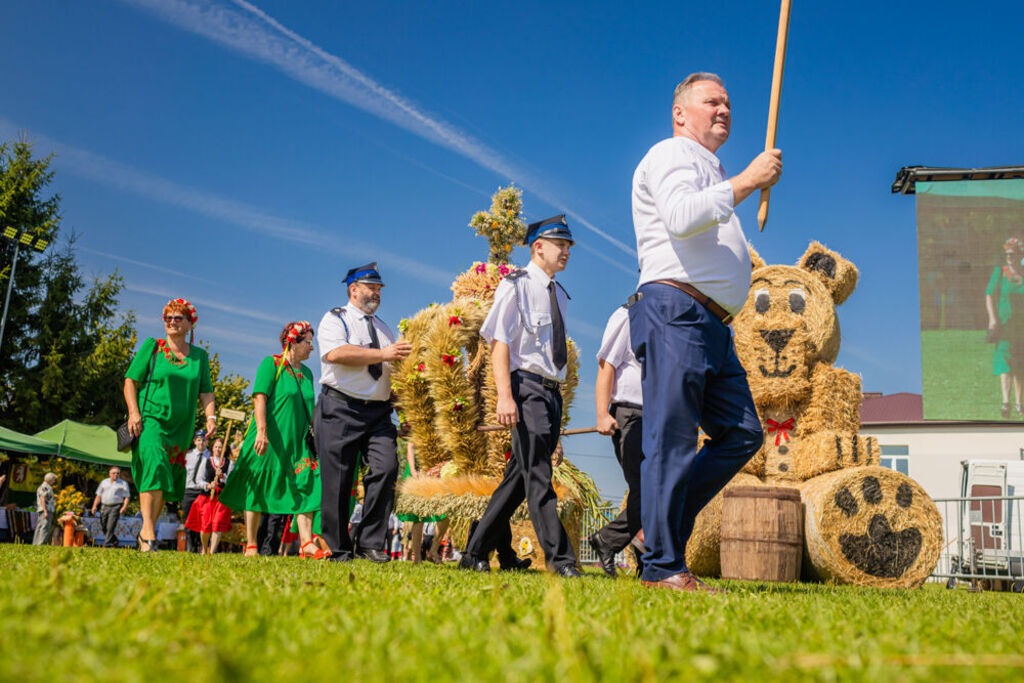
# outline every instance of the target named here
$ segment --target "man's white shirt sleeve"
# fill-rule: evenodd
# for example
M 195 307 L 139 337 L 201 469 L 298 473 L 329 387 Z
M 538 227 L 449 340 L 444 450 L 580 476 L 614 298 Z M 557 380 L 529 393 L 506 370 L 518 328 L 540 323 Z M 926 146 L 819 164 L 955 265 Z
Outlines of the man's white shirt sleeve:
M 494 302 L 480 330 L 480 334 L 489 342 L 498 341 L 511 345 L 517 340 L 521 326 L 520 315 L 516 300 L 514 283 L 506 279 L 500 282 L 496 290 Z
M 657 211 L 671 236 L 677 239 L 682 239 L 699 234 L 729 219 L 734 211 L 734 192 L 730 182 L 726 179 L 705 189 L 701 189 L 700 174 L 693 155 L 687 153 L 686 148 L 676 144 L 663 146 L 649 157 L 647 172 L 647 182 Z

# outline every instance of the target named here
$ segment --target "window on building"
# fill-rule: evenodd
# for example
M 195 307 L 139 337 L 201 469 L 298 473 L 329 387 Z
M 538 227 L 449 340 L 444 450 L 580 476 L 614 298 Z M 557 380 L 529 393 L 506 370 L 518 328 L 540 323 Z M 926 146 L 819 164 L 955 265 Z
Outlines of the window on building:
M 880 445 L 880 465 L 887 468 L 892 469 L 906 475 L 909 475 L 909 446 L 905 445 Z

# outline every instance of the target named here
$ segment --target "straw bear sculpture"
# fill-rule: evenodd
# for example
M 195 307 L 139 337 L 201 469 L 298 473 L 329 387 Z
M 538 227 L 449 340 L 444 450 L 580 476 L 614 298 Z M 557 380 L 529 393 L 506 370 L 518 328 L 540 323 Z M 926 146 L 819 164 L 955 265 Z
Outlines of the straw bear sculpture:
M 804 577 L 881 587 L 915 587 L 921 585 L 935 568 L 942 540 L 940 516 L 933 502 L 919 485 L 904 474 L 880 466 L 877 440 L 859 435 L 861 394 L 860 377 L 833 365 L 840 347 L 840 329 L 836 309 L 854 290 L 859 276 L 854 264 L 815 241 L 794 266 L 768 265 L 752 250 L 753 271 L 749 298 L 734 322 L 736 352 L 747 371 L 749 383 L 765 434 L 764 445 L 730 485 L 758 485 L 789 486 L 800 489 L 805 509 Z M 693 571 L 718 574 L 721 508 L 721 494 L 703 511 L 686 552 Z

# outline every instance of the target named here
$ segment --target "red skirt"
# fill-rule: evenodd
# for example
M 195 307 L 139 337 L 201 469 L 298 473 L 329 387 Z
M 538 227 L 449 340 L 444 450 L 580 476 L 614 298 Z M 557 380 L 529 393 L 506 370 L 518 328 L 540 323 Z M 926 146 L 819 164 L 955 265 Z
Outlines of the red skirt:
M 194 502 L 185 523 L 186 528 L 193 531 L 203 533 L 209 533 L 213 532 L 224 533 L 231 529 L 231 510 L 218 500 L 212 500 L 209 496 L 201 495 Z

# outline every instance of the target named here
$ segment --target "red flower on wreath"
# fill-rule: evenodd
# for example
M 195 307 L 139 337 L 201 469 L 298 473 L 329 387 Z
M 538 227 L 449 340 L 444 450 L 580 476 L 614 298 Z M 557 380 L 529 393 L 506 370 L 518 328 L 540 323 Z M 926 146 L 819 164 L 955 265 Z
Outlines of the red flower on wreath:
M 417 365 L 417 371 L 422 372 L 424 372 L 426 369 L 425 363 L 422 362 Z
M 511 449 L 505 450 L 504 457 L 507 462 L 511 457 L 512 453 Z
M 487 272 L 487 268 L 486 264 L 482 263 L 479 263 L 474 269 L 476 273 L 483 274 Z
M 452 400 L 451 409 L 456 412 L 460 411 L 468 405 L 464 399 L 460 398 L 456 398 Z
M 442 360 L 444 364 L 450 367 L 454 366 L 456 360 L 456 356 L 449 354 L 442 354 Z
M 449 318 L 448 323 L 450 327 L 453 326 L 463 324 L 461 319 L 458 315 L 454 315 Z
M 503 264 L 498 266 L 499 275 L 502 277 L 507 276 L 511 271 L 507 265 Z

